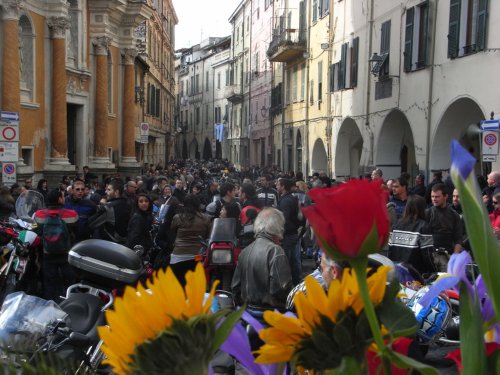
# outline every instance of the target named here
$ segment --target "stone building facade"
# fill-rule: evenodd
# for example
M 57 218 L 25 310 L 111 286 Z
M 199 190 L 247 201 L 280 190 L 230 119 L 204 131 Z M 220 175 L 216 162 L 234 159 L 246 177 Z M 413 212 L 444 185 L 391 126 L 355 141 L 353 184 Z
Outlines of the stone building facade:
M 34 175 L 36 179 L 44 177 L 55 183 L 64 175 L 72 174 L 86 164 L 97 174 L 119 172 L 134 174 L 140 171 L 141 163 L 148 160 L 149 153 L 142 153 L 138 140 L 140 122 L 152 122 L 150 136 L 160 139 L 161 149 L 153 157 L 164 160 L 166 151 L 167 126 L 173 123 L 174 71 L 174 29 L 177 19 L 170 0 L 161 1 L 101 0 L 38 1 L 32 0 L 0 0 L 0 27 L 2 31 L 0 40 L 1 62 L 0 98 L 1 110 L 20 113 L 20 159 L 17 164 L 19 179 Z M 150 75 L 156 79 L 161 76 L 162 113 L 157 124 L 149 118 L 144 110 L 150 98 L 144 91 L 142 85 L 147 85 Z M 137 28 L 145 22 L 150 30 L 160 23 L 161 41 L 154 45 L 161 56 L 151 64 L 150 59 L 152 39 L 143 40 L 137 37 Z M 158 74 L 151 65 L 162 67 L 164 72 Z M 148 54 L 141 57 L 138 50 L 145 47 Z

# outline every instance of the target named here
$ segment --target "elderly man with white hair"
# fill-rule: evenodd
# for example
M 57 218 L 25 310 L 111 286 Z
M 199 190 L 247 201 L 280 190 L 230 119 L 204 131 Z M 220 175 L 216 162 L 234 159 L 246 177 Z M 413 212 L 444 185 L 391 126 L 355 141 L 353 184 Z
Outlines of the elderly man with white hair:
M 260 310 L 271 309 L 284 309 L 287 296 L 292 287 L 292 281 L 289 263 L 284 251 L 280 245 L 284 232 L 284 216 L 279 210 L 272 208 L 264 208 L 258 215 L 254 223 L 255 241 L 247 247 L 242 252 L 238 260 L 238 264 L 232 282 L 232 291 L 238 304 L 247 303 L 248 308 Z

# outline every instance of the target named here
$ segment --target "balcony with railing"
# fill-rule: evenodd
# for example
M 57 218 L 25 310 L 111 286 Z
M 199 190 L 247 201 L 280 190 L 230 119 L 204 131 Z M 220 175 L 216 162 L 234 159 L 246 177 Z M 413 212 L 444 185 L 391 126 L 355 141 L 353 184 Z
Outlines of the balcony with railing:
M 273 37 L 267 51 L 267 56 L 271 62 L 290 62 L 299 59 L 303 59 L 306 51 L 306 30 L 298 29 L 289 29 L 275 29 Z
M 179 76 L 184 76 L 188 74 L 189 72 L 189 67 L 186 65 L 184 65 L 179 67 Z
M 241 103 L 243 99 L 243 95 L 242 93 L 241 86 L 237 85 L 230 85 L 232 86 L 227 86 L 225 89 L 225 93 L 224 97 L 230 102 L 234 104 L 239 103 Z

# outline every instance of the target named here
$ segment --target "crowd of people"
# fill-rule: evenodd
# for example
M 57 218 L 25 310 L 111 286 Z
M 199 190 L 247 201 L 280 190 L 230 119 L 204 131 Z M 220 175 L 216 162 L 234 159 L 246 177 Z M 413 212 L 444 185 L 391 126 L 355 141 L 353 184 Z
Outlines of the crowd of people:
M 237 172 L 228 161 L 181 161 L 169 162 L 166 166 L 149 166 L 141 176 L 125 177 L 117 175 L 104 176 L 100 179 L 85 166 L 82 174 L 64 177 L 59 186 L 51 189 L 45 179 L 40 180 L 34 189 L 32 178 L 26 180 L 23 186 L 17 184 L 0 190 L 0 214 L 13 213 L 15 199 L 26 190 L 39 190 L 49 210 L 66 210 L 64 216 L 75 218 L 66 223 L 70 229 L 72 244 L 90 238 L 104 239 L 132 248 L 139 245 L 145 250 L 155 268 L 170 266 L 182 284 L 186 271 L 194 269 L 200 248 L 200 237 L 209 238 L 213 219 L 219 217 L 236 218 L 235 236 L 240 237 L 243 249 L 231 285 L 237 299 L 250 305 L 262 308 L 284 308 L 289 291 L 302 281 L 302 254 L 320 252 L 313 235 L 299 207 L 314 204 L 307 194 L 309 189 L 330 187 L 340 183 L 319 172 L 306 178 L 299 172 L 282 173 L 276 168 L 248 168 Z M 435 172 L 433 180 L 426 186 L 424 175 L 418 174 L 410 189 L 409 175 L 404 174 L 394 179 L 384 180 L 383 171 L 376 168 L 371 174 L 359 177 L 379 181 L 388 192 L 387 207 L 392 229 L 389 242 L 384 251 L 391 260 L 410 264 L 423 274 L 445 269 L 450 254 L 468 249 L 467 236 L 461 216 L 460 199 L 449 178 L 443 179 L 442 172 Z M 43 254 L 46 259 L 44 281 L 46 298 L 53 298 L 75 280 L 67 269 L 64 257 Z M 483 187 L 483 201 L 491 217 L 493 231 L 500 238 L 500 172 L 490 172 Z M 337 277 L 343 267 L 325 256 L 321 263 L 330 271 L 323 274 Z M 243 228 L 249 221 L 254 225 L 251 235 L 246 237 Z

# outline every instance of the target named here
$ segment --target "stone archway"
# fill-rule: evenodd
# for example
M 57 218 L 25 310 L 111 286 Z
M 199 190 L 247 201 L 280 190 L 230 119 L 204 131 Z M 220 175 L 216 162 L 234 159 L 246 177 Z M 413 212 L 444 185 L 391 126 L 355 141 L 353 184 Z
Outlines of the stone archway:
M 197 155 L 199 154 L 198 148 L 198 144 L 196 139 L 193 139 L 189 147 L 189 158 L 192 159 L 197 159 Z
M 188 148 L 186 139 L 183 139 L 182 148 L 182 158 L 184 159 L 188 159 Z
M 311 161 L 311 169 L 313 173 L 316 172 L 323 171 L 329 174 L 328 167 L 328 160 L 325 146 L 323 141 L 318 138 L 315 142 L 313 148 L 312 156 Z
M 408 172 L 412 178 L 419 173 L 419 168 L 416 163 L 414 139 L 412 130 L 407 118 L 400 110 L 392 110 L 384 120 L 377 142 L 375 162 L 376 167 L 382 169 L 383 173 L 384 179 L 396 178 L 400 176 L 402 172 Z
M 212 157 L 212 147 L 211 143 L 208 138 L 206 138 L 204 143 L 203 152 L 203 159 L 206 160 L 211 159 Z
M 452 139 L 456 139 L 480 161 L 481 155 L 481 144 L 482 140 L 480 135 L 479 126 L 480 121 L 485 119 L 483 112 L 477 103 L 473 100 L 469 98 L 460 98 L 448 106 L 439 122 L 434 134 L 431 138 L 432 140 L 429 164 L 431 170 L 446 170 L 450 168 L 450 144 Z M 481 168 L 481 162 L 476 167 L 476 173 L 482 173 Z
M 352 177 L 357 177 L 361 174 L 360 167 L 360 162 L 363 145 L 363 138 L 355 121 L 350 118 L 346 118 L 343 122 L 338 132 L 335 154 L 335 175 L 337 179 L 342 178 L 346 180 Z

